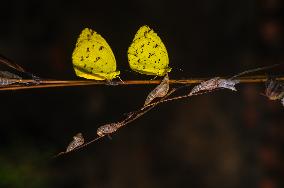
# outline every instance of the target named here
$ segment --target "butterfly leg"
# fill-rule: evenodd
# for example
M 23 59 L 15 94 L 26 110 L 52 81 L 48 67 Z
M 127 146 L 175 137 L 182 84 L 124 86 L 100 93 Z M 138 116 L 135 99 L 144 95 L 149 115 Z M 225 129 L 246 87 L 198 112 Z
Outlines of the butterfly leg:
M 154 80 L 159 76 L 155 76 L 155 77 L 150 80 Z
M 123 83 L 124 83 L 122 79 L 118 76 L 119 80 Z

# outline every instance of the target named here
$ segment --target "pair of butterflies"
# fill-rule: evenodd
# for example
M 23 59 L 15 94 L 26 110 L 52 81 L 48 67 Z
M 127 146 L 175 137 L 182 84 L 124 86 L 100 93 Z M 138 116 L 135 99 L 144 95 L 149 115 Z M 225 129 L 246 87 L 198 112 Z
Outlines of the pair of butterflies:
M 116 70 L 116 60 L 111 48 L 103 37 L 99 34 L 91 29 L 85 28 L 81 33 L 77 41 L 76 46 L 73 52 L 72 57 L 73 65 L 76 75 L 87 79 L 102 80 L 111 80 L 119 76 L 120 72 Z M 128 50 L 128 59 L 130 67 L 132 70 L 142 74 L 159 76 L 163 76 L 170 72 L 169 61 L 168 54 L 165 46 L 159 36 L 151 29 L 147 26 L 142 26 L 137 32 Z

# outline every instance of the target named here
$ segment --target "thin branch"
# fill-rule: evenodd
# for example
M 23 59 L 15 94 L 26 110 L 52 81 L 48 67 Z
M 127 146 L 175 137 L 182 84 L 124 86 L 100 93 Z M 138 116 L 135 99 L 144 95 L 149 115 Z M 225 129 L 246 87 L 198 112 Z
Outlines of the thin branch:
M 144 108 L 148 108 L 149 107 L 158 105 L 162 103 L 169 102 L 175 100 L 183 99 L 184 98 L 188 98 L 193 96 L 205 94 L 206 93 L 210 93 L 218 90 L 221 88 L 219 88 L 212 90 L 208 91 L 204 91 L 199 93 L 193 94 L 180 95 L 175 97 L 169 98 L 162 100 L 157 101 L 149 104 L 141 108 L 142 111 Z
M 265 66 L 263 67 L 259 67 L 252 69 L 247 70 L 234 75 L 230 78 L 228 78 L 232 80 L 238 78 L 239 78 L 239 77 L 247 74 L 256 72 L 265 70 L 277 67 L 278 66 L 282 64 L 274 64 L 272 65 Z
M 0 87 L 0 90 L 16 90 L 29 89 L 42 88 L 63 87 L 83 86 L 90 85 L 144 85 L 159 84 L 161 80 L 134 80 L 114 81 L 105 81 L 83 80 L 41 80 L 38 82 L 33 81 L 35 80 L 28 79 L 26 80 L 22 80 L 17 83 L 12 85 L 4 86 Z M 268 79 L 266 75 L 255 75 L 257 76 L 253 76 L 239 77 L 238 80 L 242 83 L 259 83 L 264 82 Z M 208 78 L 191 78 L 193 79 L 171 80 L 170 80 L 169 84 L 196 84 L 206 80 L 208 80 Z M 274 77 L 277 79 L 275 80 L 284 81 L 284 76 L 283 76 Z M 10 79 L 13 80 L 18 81 L 15 79 Z M 223 78 L 227 78 L 225 77 L 220 77 Z
M 174 88 L 165 96 L 159 100 L 142 107 L 139 110 L 128 113 L 129 114 L 125 119 L 118 123 L 123 125 L 119 126 L 119 128 L 114 130 L 111 134 L 117 132 L 120 128 L 124 127 L 130 123 L 134 121 L 161 103 L 177 100 L 184 98 L 189 98 L 196 95 L 202 95 L 200 94 L 210 93 L 217 90 L 221 89 L 222 88 L 218 88 L 197 93 L 191 94 L 190 92 L 189 94 L 176 96 L 177 97 L 167 98 L 171 95 L 176 91 L 186 87 L 190 86 L 190 84 L 183 84 L 185 85 L 175 88 Z M 70 151 L 66 152 L 61 152 L 53 157 L 55 157 L 55 158 L 62 155 L 77 151 L 87 146 L 92 143 L 93 143 L 106 136 L 109 136 L 109 134 L 105 134 L 103 135 L 99 135 L 95 137 L 95 138 L 76 148 Z M 247 81 L 246 84 L 249 81 L 248 78 L 242 78 L 242 81 Z M 261 77 L 253 76 L 255 77 L 253 79 L 264 79 Z M 266 76 L 263 81 L 267 81 L 267 77 Z M 251 76 L 249 79 L 252 79 Z M 241 79 L 240 77 L 238 80 Z M 282 79 L 277 79 L 280 80 Z
M 123 122 L 123 126 L 119 127 L 121 128 L 132 122 L 145 114 L 155 107 L 157 105 L 149 105 L 148 108 L 143 107 L 140 109 L 136 111 L 130 112 L 129 114 L 131 115 L 127 116 L 124 120 L 120 121 Z M 51 158 L 56 158 L 62 155 L 68 154 L 74 152 L 75 152 L 82 149 L 91 144 L 101 139 L 108 135 L 104 135 L 102 136 L 98 136 L 91 140 L 78 147 L 77 147 L 72 150 L 67 152 L 65 151 L 61 152 Z M 166 100 L 169 96 L 182 87 L 178 88 L 175 88 L 171 90 L 168 94 L 161 99 L 159 100 L 161 101 Z

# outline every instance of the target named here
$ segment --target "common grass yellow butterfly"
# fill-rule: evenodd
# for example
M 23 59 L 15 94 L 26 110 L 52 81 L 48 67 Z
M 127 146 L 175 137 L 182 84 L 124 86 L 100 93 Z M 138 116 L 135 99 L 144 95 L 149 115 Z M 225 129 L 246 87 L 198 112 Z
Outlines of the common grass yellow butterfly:
M 94 31 L 86 27 L 81 33 L 77 41 L 76 46 L 73 52 L 72 57 L 73 65 L 76 75 L 87 79 L 102 80 L 111 80 L 119 76 L 120 72 L 116 70 L 116 62 L 115 57 L 110 47 L 106 41 L 101 35 Z
M 132 43 L 128 49 L 128 58 L 129 64 L 131 69 L 142 74 L 160 76 L 164 76 L 166 73 L 171 71 L 171 68 L 167 65 L 169 65 L 169 59 L 166 47 L 165 46 L 160 38 L 152 29 L 145 25 L 145 26 L 140 27 L 135 36 Z

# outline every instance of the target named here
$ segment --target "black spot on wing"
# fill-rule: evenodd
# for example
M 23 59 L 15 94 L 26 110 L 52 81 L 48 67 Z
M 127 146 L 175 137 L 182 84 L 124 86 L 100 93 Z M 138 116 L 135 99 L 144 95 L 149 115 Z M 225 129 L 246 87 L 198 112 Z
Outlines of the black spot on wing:
M 99 59 L 100 61 L 101 57 L 97 57 L 94 61 L 95 64 Z

